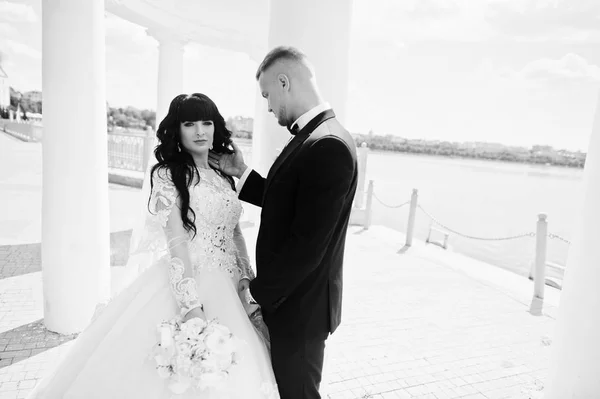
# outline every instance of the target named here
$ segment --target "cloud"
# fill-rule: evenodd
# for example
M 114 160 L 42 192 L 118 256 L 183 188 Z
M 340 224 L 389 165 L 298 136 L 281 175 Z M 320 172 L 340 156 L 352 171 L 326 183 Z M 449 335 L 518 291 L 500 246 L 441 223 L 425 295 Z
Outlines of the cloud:
M 448 0 L 418 0 L 411 9 L 407 10 L 406 14 L 411 17 L 423 19 L 424 18 L 441 18 L 454 16 L 460 13 L 461 8 L 456 1 Z
M 359 34 L 374 36 L 409 44 L 412 42 L 431 41 L 478 42 L 485 41 L 497 34 L 483 18 L 485 6 L 484 0 L 414 0 L 410 1 L 382 0 L 375 2 L 355 1 L 353 13 L 353 29 Z
M 509 83 L 510 79 L 514 77 L 516 73 L 515 71 L 505 66 L 501 67 L 495 64 L 491 59 L 486 57 L 478 64 L 474 71 L 472 78 L 476 81 L 478 85 L 483 84 L 495 84 L 499 83 L 503 85 Z
M 521 70 L 515 73 L 516 77 L 537 83 L 542 83 L 554 85 L 575 84 L 595 84 L 600 83 L 600 67 L 590 63 L 584 58 L 576 54 L 570 53 L 559 59 L 552 59 L 546 58 L 537 60 L 529 63 Z
M 489 0 L 485 15 L 486 21 L 501 34 L 507 36 L 522 40 L 538 41 L 543 40 L 556 40 L 564 42 L 595 42 L 600 41 L 600 3 L 596 0 Z
M 5 50 L 7 55 L 10 57 L 17 55 L 23 55 L 37 60 L 41 60 L 41 52 L 23 43 L 19 42 L 9 39 L 0 40 L 0 44 Z
M 32 6 L 24 4 L 16 3 L 5 1 L 0 1 L 0 23 L 29 23 L 37 21 L 37 17 Z
M 600 1 L 596 0 L 402 0 L 355 0 L 353 16 L 353 29 L 362 34 L 394 39 L 406 43 L 424 41 L 467 42 L 502 42 L 511 41 L 577 43 L 600 43 Z

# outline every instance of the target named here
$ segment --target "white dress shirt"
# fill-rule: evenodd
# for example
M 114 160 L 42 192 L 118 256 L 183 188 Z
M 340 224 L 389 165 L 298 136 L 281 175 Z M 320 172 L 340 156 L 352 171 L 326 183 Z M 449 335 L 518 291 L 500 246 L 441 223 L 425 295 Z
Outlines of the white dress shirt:
M 305 113 L 300 116 L 291 126 L 292 129 L 296 124 L 298 127 L 298 131 L 305 127 L 308 123 L 318 115 L 323 112 L 327 110 L 331 109 L 330 103 L 324 102 L 314 107 Z M 236 187 L 238 195 L 241 191 L 246 180 L 250 173 L 251 173 L 252 169 L 248 167 L 244 173 L 240 178 Z

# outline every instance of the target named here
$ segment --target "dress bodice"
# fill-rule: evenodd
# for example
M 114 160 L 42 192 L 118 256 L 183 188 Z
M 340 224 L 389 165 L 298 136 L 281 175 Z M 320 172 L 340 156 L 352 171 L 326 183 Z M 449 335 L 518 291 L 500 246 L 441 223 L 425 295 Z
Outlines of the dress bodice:
M 197 232 L 194 238 L 190 232 L 190 254 L 195 270 L 206 269 L 212 270 L 219 269 L 232 273 L 236 265 L 235 257 L 236 251 L 234 240 L 234 230 L 240 219 L 243 209 L 241 203 L 229 182 L 212 170 L 199 169 L 200 175 L 199 182 L 190 188 L 190 207 L 195 215 L 195 223 Z
M 151 219 L 158 221 L 155 229 L 149 226 L 148 230 L 167 229 L 164 245 L 158 245 L 159 249 L 167 250 L 178 242 L 186 241 L 188 246 L 189 260 L 194 271 L 220 269 L 233 274 L 238 267 L 236 260 L 237 251 L 235 241 L 235 230 L 243 210 L 240 200 L 228 181 L 213 170 L 199 169 L 199 174 L 189 188 L 190 208 L 188 212 L 189 219 L 193 221 L 196 227 L 196 234 L 192 231 L 185 231 L 180 221 L 174 224 L 176 231 L 168 228 L 167 223 L 174 209 L 179 202 L 179 194 L 172 180 L 170 170 L 161 167 L 152 177 L 153 185 L 150 204 Z M 157 232 L 148 235 L 150 243 L 159 242 Z

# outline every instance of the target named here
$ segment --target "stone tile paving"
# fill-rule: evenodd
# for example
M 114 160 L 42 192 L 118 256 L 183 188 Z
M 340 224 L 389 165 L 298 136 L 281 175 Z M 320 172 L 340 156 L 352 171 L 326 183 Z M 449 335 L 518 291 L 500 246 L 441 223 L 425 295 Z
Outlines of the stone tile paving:
M 358 229 L 352 228 L 348 239 L 345 278 L 344 321 L 342 327 L 329 339 L 324 389 L 327 398 L 399 398 L 444 399 L 448 398 L 515 399 L 539 398 L 542 391 L 550 347 L 554 320 L 546 315 L 532 316 L 525 304 L 508 296 L 505 292 L 426 256 L 428 249 L 415 247 L 401 256 L 392 242 L 401 242 L 401 236 L 381 228 L 360 234 Z M 0 399 L 25 397 L 41 376 L 51 371 L 54 364 L 68 348 L 71 337 L 61 337 L 45 331 L 41 324 L 42 312 L 40 272 L 0 280 L 0 325 L 1 359 L 13 359 L 0 366 Z M 253 247 L 256 229 L 246 229 L 249 247 Z
M 390 250 L 389 243 L 381 234 L 369 233 L 349 236 L 345 280 L 344 323 L 329 341 L 328 392 L 330 398 L 489 398 L 539 398 L 547 365 L 554 320 L 547 316 L 531 316 L 527 307 L 498 290 L 457 271 L 408 252 L 402 256 Z
M 41 271 L 41 243 L 34 243 L 32 244 L 6 245 L 0 245 L 0 279 L 22 275 Z M 126 264 L 128 258 L 129 244 L 131 234 L 131 230 L 115 232 L 110 234 L 111 252 L 111 266 L 122 266 Z
M 62 335 L 48 331 L 43 324 L 43 319 L 35 321 L 4 332 L 0 333 L 0 368 L 6 367 L 32 357 L 70 341 L 76 338 L 78 334 L 68 335 Z

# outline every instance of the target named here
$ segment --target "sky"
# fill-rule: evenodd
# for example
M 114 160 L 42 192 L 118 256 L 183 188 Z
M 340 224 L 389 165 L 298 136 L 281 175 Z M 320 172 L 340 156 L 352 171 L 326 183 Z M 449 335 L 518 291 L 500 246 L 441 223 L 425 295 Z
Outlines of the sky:
M 573 150 L 587 151 L 600 85 L 600 0 L 354 0 L 351 43 L 349 90 L 346 127 L 353 132 L 399 135 L 403 137 L 455 141 L 481 141 L 528 146 L 540 144 Z M 107 13 L 106 18 L 106 60 L 107 100 L 111 106 L 131 106 L 154 109 L 156 104 L 158 49 L 156 40 L 147 35 L 144 28 Z M 188 43 L 184 56 L 184 88 L 209 94 L 226 117 L 240 115 L 253 117 L 255 108 L 256 82 L 254 78 L 257 63 L 244 54 Z M 3 67 L 9 76 L 11 86 L 20 91 L 41 90 L 41 0 L 0 0 L 0 50 L 3 54 Z

